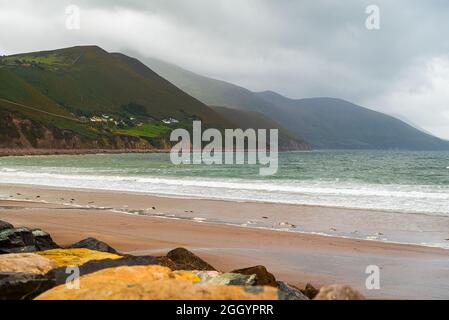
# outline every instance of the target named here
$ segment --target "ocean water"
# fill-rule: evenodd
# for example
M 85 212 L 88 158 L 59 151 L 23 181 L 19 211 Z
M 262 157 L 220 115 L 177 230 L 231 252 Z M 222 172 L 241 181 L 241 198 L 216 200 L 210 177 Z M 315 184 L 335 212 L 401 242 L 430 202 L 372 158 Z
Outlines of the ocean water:
M 279 169 L 277 175 L 264 177 L 258 174 L 259 165 L 172 165 L 168 154 L 139 154 L 60 156 L 14 157 L 0 158 L 0 183 L 11 183 L 126 191 L 192 197 L 257 201 L 394 211 L 449 216 L 449 152 L 404 152 L 382 151 L 318 151 L 314 152 L 301 152 L 279 153 Z
M 279 214 L 286 222 L 258 221 L 256 216 L 225 217 L 212 214 L 202 217 L 201 221 L 221 222 L 246 226 L 251 218 L 251 226 L 338 236 L 434 246 L 449 248 L 449 157 L 449 152 L 350 151 L 280 152 L 278 174 L 271 176 L 259 176 L 259 165 L 172 165 L 168 154 L 140 154 L 10 157 L 0 158 L 0 184 L 22 184 L 137 192 L 170 196 L 267 202 L 358 209 L 365 210 L 350 212 L 343 216 L 336 213 L 301 212 L 295 217 Z M 289 223 L 300 226 L 288 230 Z M 198 219 L 194 216 L 182 218 Z

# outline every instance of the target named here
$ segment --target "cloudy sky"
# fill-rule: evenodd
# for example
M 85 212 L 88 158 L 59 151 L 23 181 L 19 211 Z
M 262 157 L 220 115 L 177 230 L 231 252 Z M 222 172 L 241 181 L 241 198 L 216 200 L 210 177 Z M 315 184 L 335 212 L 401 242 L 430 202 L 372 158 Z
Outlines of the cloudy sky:
M 449 1 L 445 0 L 340 0 L 313 0 L 308 1 L 272 0 L 83 0 L 64 1 L 58 0 L 0 0 L 0 54 L 8 54 L 51 49 L 77 45 L 96 44 L 109 51 L 130 51 L 171 62 L 198 73 L 235 83 L 254 91 L 273 90 L 292 98 L 325 96 L 342 98 L 398 117 L 442 137 L 449 139 L 449 44 L 447 40 L 449 28 Z M 366 7 L 375 4 L 380 10 L 380 29 L 370 30 L 366 27 Z M 66 8 L 72 4 L 80 8 L 80 29 L 68 29 Z

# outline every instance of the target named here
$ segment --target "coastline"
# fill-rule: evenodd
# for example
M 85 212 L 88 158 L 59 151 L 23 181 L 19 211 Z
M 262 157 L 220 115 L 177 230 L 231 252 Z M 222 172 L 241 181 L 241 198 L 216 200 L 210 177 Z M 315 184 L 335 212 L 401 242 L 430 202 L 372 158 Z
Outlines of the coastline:
M 302 287 L 308 282 L 320 286 L 338 282 L 351 284 L 370 298 L 395 298 L 406 299 L 435 298 L 440 299 L 449 297 L 445 280 L 449 275 L 449 270 L 446 262 L 449 254 L 447 250 L 421 246 L 308 234 L 299 232 L 287 232 L 215 223 L 211 221 L 180 219 L 168 216 L 151 216 L 121 212 L 110 209 L 128 203 L 130 207 L 155 206 L 155 211 L 171 212 L 194 211 L 194 215 L 201 215 L 201 209 L 232 213 L 233 210 L 267 212 L 277 212 L 281 207 L 264 203 L 250 204 L 213 200 L 183 199 L 117 192 L 76 190 L 40 187 L 1 185 L 0 193 L 4 195 L 6 190 L 19 194 L 24 199 L 14 201 L 0 200 L 0 219 L 16 224 L 48 230 L 58 244 L 67 245 L 89 236 L 97 237 L 124 252 L 140 255 L 153 254 L 163 254 L 176 247 L 183 246 L 203 257 L 217 268 L 226 271 L 245 266 L 264 265 L 280 279 Z M 369 291 L 364 288 L 366 266 L 378 264 L 382 271 L 381 290 Z M 318 214 L 321 208 L 308 208 Z M 71 203 L 57 203 L 62 198 Z M 95 207 L 85 205 L 95 201 Z M 297 211 L 301 207 L 289 205 Z
M 32 148 L 28 149 L 8 149 L 0 148 L 0 157 L 17 156 L 33 156 L 56 155 L 77 155 L 100 154 L 115 154 L 138 153 L 168 153 L 171 151 L 168 149 L 36 149 Z

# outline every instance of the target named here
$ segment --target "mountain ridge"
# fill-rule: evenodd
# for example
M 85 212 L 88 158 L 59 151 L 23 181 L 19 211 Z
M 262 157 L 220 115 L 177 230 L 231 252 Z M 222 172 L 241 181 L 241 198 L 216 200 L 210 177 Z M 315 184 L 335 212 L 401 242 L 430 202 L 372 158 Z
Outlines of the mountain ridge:
M 417 129 L 405 122 L 389 115 L 363 107 L 342 99 L 327 97 L 296 99 L 290 99 L 270 90 L 259 92 L 254 92 L 225 81 L 205 77 L 158 59 L 149 58 L 143 60 L 155 71 L 183 90 L 208 105 L 219 105 L 241 110 L 259 112 L 270 118 L 295 134 L 296 138 L 305 140 L 316 149 L 371 149 L 394 150 L 449 150 L 449 141 L 441 139 Z

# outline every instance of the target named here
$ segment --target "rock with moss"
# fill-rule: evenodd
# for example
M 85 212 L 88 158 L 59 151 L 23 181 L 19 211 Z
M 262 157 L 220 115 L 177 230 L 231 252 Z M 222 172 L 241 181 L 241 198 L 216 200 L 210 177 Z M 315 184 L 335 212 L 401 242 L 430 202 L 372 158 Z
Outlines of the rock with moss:
M 278 283 L 279 299 L 282 300 L 309 300 L 309 298 L 305 295 L 299 289 L 284 282 L 278 280 L 277 285 Z
M 39 229 L 31 229 L 23 227 L 18 228 L 11 228 L 0 231 L 0 254 L 17 253 L 21 253 L 32 252 L 51 249 L 58 248 L 58 245 L 54 242 L 49 234 Z
M 168 252 L 167 257 L 175 264 L 174 268 L 178 270 L 190 270 L 211 271 L 216 271 L 216 269 L 212 266 L 191 252 L 184 248 L 178 248 Z
M 269 272 L 267 270 L 264 266 L 259 265 L 257 266 L 235 270 L 230 273 L 234 273 L 246 275 L 256 275 L 256 282 L 255 284 L 259 286 L 270 286 L 277 287 L 277 285 L 276 278 Z

